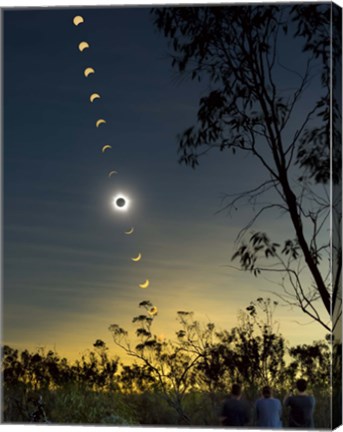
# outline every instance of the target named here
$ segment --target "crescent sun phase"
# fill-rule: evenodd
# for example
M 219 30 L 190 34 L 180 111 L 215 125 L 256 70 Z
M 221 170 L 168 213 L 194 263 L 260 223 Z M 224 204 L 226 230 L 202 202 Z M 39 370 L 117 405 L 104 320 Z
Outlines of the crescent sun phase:
M 143 289 L 148 287 L 150 283 L 149 279 L 147 279 L 144 283 L 140 284 L 139 285 L 140 288 L 144 288 Z
M 132 261 L 136 262 L 140 261 L 142 257 L 141 253 L 140 253 L 136 256 L 138 257 L 131 258 Z

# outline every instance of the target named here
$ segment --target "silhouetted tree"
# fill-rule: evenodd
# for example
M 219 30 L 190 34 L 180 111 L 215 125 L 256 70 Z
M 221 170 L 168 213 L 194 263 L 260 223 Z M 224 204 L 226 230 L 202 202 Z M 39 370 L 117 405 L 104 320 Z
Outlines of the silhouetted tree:
M 155 381 L 150 372 L 149 368 L 145 365 L 139 365 L 136 363 L 132 363 L 134 364 L 128 365 L 121 364 L 121 371 L 118 380 L 120 386 L 120 390 L 125 393 L 145 392 L 146 391 L 154 390 Z
M 138 315 L 133 320 L 137 327 L 136 331 L 137 341 L 129 340 L 127 332 L 116 325 L 109 326 L 115 343 L 133 358 L 134 362 L 128 365 L 121 364 L 121 370 L 117 370 L 118 358 L 110 358 L 106 344 L 99 339 L 94 342 L 92 350 L 71 364 L 51 351 L 45 353 L 43 349 L 31 353 L 26 350 L 20 352 L 8 346 L 3 347 L 1 360 L 3 417 L 4 422 L 12 422 L 49 421 L 59 423 L 100 424 L 170 424 L 217 425 L 216 410 L 222 397 L 234 382 L 242 382 L 247 398 L 252 400 L 256 398 L 258 389 L 268 383 L 280 394 L 292 387 L 296 378 L 301 375 L 308 379 L 318 401 L 318 411 L 319 425 L 327 428 L 329 424 L 330 379 L 329 370 L 331 349 L 337 349 L 337 345 L 332 346 L 327 342 L 321 341 L 308 345 L 301 345 L 289 348 L 287 359 L 285 343 L 273 315 L 277 304 L 269 299 L 258 298 L 241 311 L 237 326 L 223 331 L 217 329 L 214 323 L 204 324 L 196 320 L 192 312 L 182 311 L 177 312 L 178 322 L 175 340 L 162 339 L 152 333 L 152 325 L 157 312 L 147 300 L 139 304 L 147 313 Z M 334 392 L 340 391 L 335 387 Z
M 114 390 L 118 388 L 116 373 L 118 369 L 119 361 L 119 357 L 110 358 L 107 353 L 108 348 L 104 342 L 98 339 L 93 345 L 95 349 L 94 351 L 90 351 L 86 354 L 82 355 L 81 360 L 76 360 L 75 364 L 71 366 L 71 370 L 74 375 L 72 381 L 76 382 L 83 386 L 93 390 Z
M 317 341 L 310 345 L 306 344 L 296 346 L 289 349 L 289 353 L 293 360 L 288 367 L 288 373 L 295 383 L 297 376 L 301 376 L 307 380 L 311 389 L 315 388 L 322 392 L 330 388 L 331 382 L 331 350 L 329 344 L 324 341 Z
M 32 421 L 46 422 L 44 413 L 45 397 L 52 392 L 56 392 L 64 388 L 77 388 L 89 393 L 97 391 L 108 391 L 118 390 L 117 373 L 119 358 L 110 358 L 107 353 L 108 348 L 100 339 L 94 343 L 95 352 L 91 351 L 87 355 L 83 355 L 81 361 L 77 360 L 73 365 L 69 364 L 66 358 L 62 358 L 52 351 L 46 352 L 41 348 L 31 354 L 27 349 L 20 353 L 6 345 L 2 349 L 1 368 L 6 420 L 28 422 Z
M 198 356 L 193 357 L 185 354 L 182 350 L 170 341 L 162 340 L 152 333 L 152 325 L 156 314 L 150 301 L 146 300 L 141 302 L 138 306 L 146 310 L 147 314 L 141 314 L 133 318 L 133 323 L 137 324 L 136 335 L 139 341 L 132 347 L 127 331 L 116 324 L 112 324 L 109 329 L 113 337 L 114 343 L 121 348 L 130 356 L 140 361 L 153 379 L 155 388 L 159 390 L 169 405 L 178 412 L 178 424 L 189 424 L 190 420 L 184 409 L 184 398 L 188 390 L 190 390 L 193 383 L 192 376 L 192 369 L 198 358 Z
M 176 333 L 177 340 L 160 341 L 152 332 L 153 316 L 143 314 L 133 318 L 133 322 L 139 324 L 136 333 L 138 344 L 132 345 L 127 332 L 116 324 L 112 324 L 109 329 L 117 346 L 121 348 L 129 355 L 140 362 L 132 366 L 126 367 L 122 373 L 123 384 L 129 384 L 129 390 L 137 389 L 143 391 L 146 384 L 148 389 L 161 391 L 169 405 L 175 409 L 179 416 L 179 424 L 189 423 L 189 415 L 185 412 L 184 403 L 187 393 L 197 391 L 206 392 L 213 396 L 212 403 L 218 402 L 215 393 L 226 391 L 234 382 L 241 381 L 255 397 L 257 387 L 268 384 L 279 387 L 284 378 L 285 360 L 285 343 L 283 338 L 278 332 L 272 316 L 277 304 L 269 299 L 259 298 L 248 306 L 246 311 L 241 313 L 238 326 L 229 331 L 218 331 L 213 323 L 203 325 L 196 320 L 192 312 L 182 311 L 177 312 L 180 327 Z M 139 306 L 150 310 L 152 304 L 148 301 L 142 301 Z
M 258 389 L 265 385 L 270 385 L 276 388 L 281 386 L 285 378 L 285 360 L 284 358 L 286 350 L 285 341 L 283 337 L 279 332 L 273 318 L 273 314 L 277 304 L 269 299 L 258 298 L 255 302 L 251 302 L 244 312 L 241 312 L 239 318 L 239 325 L 229 331 L 225 331 L 218 333 L 220 345 L 224 347 L 222 354 L 223 362 L 230 376 L 230 383 L 237 381 L 242 382 L 249 390 L 253 398 L 255 396 Z
M 331 294 L 337 296 L 337 286 L 330 286 L 329 267 L 330 247 L 327 232 L 330 209 L 329 193 L 321 188 L 327 186 L 332 172 L 334 183 L 341 180 L 341 131 L 339 127 L 334 128 L 334 155 L 330 151 L 331 114 L 336 125 L 341 121 L 340 105 L 334 98 L 332 111 L 330 101 L 331 94 L 330 83 L 333 79 L 331 68 L 331 23 L 338 34 L 334 51 L 337 60 L 340 54 L 340 11 L 332 4 L 277 5 L 272 4 L 205 7 L 168 7 L 152 9 L 155 25 L 169 41 L 173 67 L 192 80 L 209 82 L 211 91 L 200 99 L 196 125 L 185 130 L 179 138 L 180 161 L 195 168 L 201 156 L 213 149 L 250 154 L 264 171 L 266 180 L 249 190 L 226 196 L 224 208 L 228 210 L 236 209 L 245 200 L 259 210 L 238 235 L 237 249 L 232 258 L 240 261 L 240 269 L 251 271 L 255 276 L 267 271 L 280 275 L 279 282 L 283 289 L 278 295 L 290 305 L 300 307 L 302 311 L 327 329 L 331 329 L 328 316 L 323 316 L 317 303 L 319 299 L 329 316 L 331 312 Z M 266 232 L 248 232 L 262 213 L 276 209 L 287 214 L 295 236 L 276 243 Z M 339 276 L 333 283 L 338 284 Z

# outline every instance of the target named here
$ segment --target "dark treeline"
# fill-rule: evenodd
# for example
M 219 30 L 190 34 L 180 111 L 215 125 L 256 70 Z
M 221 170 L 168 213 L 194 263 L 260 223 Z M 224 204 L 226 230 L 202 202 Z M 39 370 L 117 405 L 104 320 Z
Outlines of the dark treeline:
M 181 311 L 177 313 L 179 325 L 174 340 L 166 340 L 153 334 L 152 329 L 156 314 L 150 312 L 150 301 L 142 301 L 139 306 L 147 311 L 133 318 L 136 327 L 136 337 L 129 337 L 127 332 L 113 323 L 110 328 L 115 344 L 134 360 L 131 364 L 123 364 L 119 357 L 110 354 L 110 348 L 101 340 L 96 340 L 91 351 L 72 363 L 52 351 L 45 352 L 42 348 L 32 353 L 26 350 L 21 352 L 5 345 L 2 350 L 2 380 L 3 386 L 2 421 L 6 423 L 18 422 L 43 421 L 47 418 L 51 423 L 68 424 L 166 425 L 219 426 L 219 413 L 223 399 L 235 381 L 243 385 L 244 396 L 252 405 L 259 396 L 262 386 L 267 384 L 273 387 L 275 397 L 283 398 L 294 386 L 295 381 L 299 375 L 308 381 L 310 391 L 316 398 L 315 425 L 319 428 L 330 428 L 330 371 L 331 347 L 328 340 L 316 341 L 309 345 L 288 346 L 273 318 L 276 302 L 259 298 L 239 314 L 237 326 L 229 330 L 217 330 L 214 323 L 202 324 L 195 320 L 193 313 Z M 284 412 L 284 425 L 287 425 L 287 416 Z

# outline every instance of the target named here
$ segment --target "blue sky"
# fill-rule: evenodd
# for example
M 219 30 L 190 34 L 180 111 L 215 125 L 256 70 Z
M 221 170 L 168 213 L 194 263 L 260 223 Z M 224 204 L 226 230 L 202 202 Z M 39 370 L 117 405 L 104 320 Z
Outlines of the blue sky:
M 3 339 L 7 343 L 21 348 L 41 346 L 56 347 L 57 351 L 72 357 L 89 347 L 98 337 L 110 343 L 109 325 L 116 322 L 128 328 L 140 301 L 149 298 L 159 309 L 156 332 L 172 335 L 176 328 L 175 316 L 177 310 L 193 310 L 201 321 L 213 321 L 221 327 L 235 325 L 238 311 L 272 287 L 264 280 L 228 268 L 235 238 L 243 222 L 248 222 L 251 212 L 243 207 L 230 219 L 225 213 L 216 214 L 221 205 L 222 194 L 246 190 L 265 177 L 254 161 L 244 156 L 214 153 L 207 156 L 196 170 L 177 164 L 177 135 L 194 122 L 199 98 L 208 91 L 208 86 L 180 80 L 170 67 L 166 41 L 154 30 L 148 8 L 70 9 L 6 11 L 4 17 L 4 239 Z M 276 317 L 281 323 L 281 331 L 293 342 L 311 341 L 314 327 L 318 338 L 324 334 L 318 326 L 299 327 L 295 320 L 306 321 L 301 313 L 280 307 Z M 272 215 L 260 223 L 282 239 L 290 230 L 285 218 Z M 132 204 L 128 212 L 120 214 L 112 209 L 112 198 L 118 193 L 126 193 Z M 85 23 L 75 28 L 71 20 L 77 13 L 85 17 Z M 90 48 L 80 53 L 77 47 L 81 40 L 89 41 Z M 87 98 L 95 90 L 103 97 L 91 104 Z M 82 71 L 89 66 L 95 67 L 95 74 L 85 78 Z M 137 285 L 148 278 L 152 283 L 144 292 Z M 139 252 L 144 256 L 140 263 L 132 263 L 131 258 Z M 108 123 L 97 129 L 94 122 L 104 117 Z M 134 236 L 126 236 L 123 231 L 135 226 Z M 100 150 L 105 143 L 113 148 L 104 154 Z M 118 175 L 107 178 L 110 170 L 118 170 Z

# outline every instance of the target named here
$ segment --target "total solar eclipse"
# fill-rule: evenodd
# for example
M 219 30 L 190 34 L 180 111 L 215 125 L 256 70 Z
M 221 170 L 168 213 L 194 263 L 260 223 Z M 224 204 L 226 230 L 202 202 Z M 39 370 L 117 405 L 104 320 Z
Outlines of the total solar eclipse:
M 129 202 L 128 198 L 122 195 L 118 195 L 114 198 L 113 202 L 114 208 L 119 211 L 123 211 L 127 210 L 129 203 Z
M 123 198 L 118 198 L 116 201 L 116 205 L 119 207 L 124 207 L 126 203 L 125 199 Z

